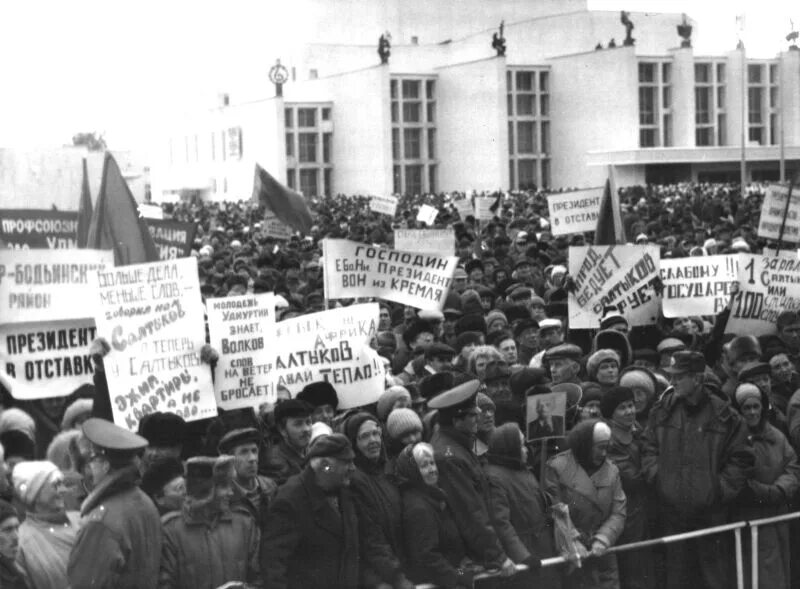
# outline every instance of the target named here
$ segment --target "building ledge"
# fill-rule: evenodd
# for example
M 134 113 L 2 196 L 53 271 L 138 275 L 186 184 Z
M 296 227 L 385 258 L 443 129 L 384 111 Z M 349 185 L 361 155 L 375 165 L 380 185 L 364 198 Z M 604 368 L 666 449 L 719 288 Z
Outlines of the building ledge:
M 721 147 L 685 147 L 645 148 L 628 150 L 608 151 L 596 151 L 588 152 L 587 164 L 592 166 L 611 165 L 624 166 L 635 165 L 685 163 L 692 164 L 719 162 L 737 162 L 741 160 L 741 146 L 723 146 Z M 770 161 L 780 159 L 780 146 L 776 145 L 768 146 L 747 146 L 745 156 L 747 161 Z M 784 151 L 785 159 L 800 159 L 800 146 L 785 146 Z

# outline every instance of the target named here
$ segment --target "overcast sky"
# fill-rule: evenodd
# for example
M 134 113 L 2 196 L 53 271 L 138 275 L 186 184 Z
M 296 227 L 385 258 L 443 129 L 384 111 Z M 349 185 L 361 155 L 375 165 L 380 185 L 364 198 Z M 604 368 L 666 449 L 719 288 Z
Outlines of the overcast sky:
M 0 13 L 0 53 L 3 57 L 0 98 L 0 147 L 69 144 L 73 132 L 94 130 L 105 131 L 112 148 L 145 150 L 160 124 L 182 110 L 210 104 L 215 93 L 237 85 L 248 76 L 264 78 L 284 44 L 303 40 L 303 20 L 298 0 L 266 0 L 211 2 L 200 0 L 29 0 L 5 2 Z M 792 15 L 800 28 L 800 0 L 588 0 L 591 9 L 666 12 L 686 12 L 698 22 L 699 35 L 694 37 L 696 53 L 723 53 L 736 45 L 735 14 L 746 13 L 745 40 L 749 56 L 770 57 L 786 46 L 784 37 L 789 30 L 789 19 Z

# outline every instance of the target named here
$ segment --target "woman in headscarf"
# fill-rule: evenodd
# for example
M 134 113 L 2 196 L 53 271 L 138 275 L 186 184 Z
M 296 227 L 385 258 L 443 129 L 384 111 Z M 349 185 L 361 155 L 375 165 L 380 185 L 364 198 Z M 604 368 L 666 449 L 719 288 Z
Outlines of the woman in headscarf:
M 552 567 L 540 571 L 541 559 L 554 556 L 553 530 L 548 520 L 545 497 L 537 479 L 527 466 L 527 449 L 524 436 L 517 423 L 506 423 L 493 430 L 489 440 L 487 473 L 491 491 L 491 512 L 492 522 L 506 554 L 517 564 L 527 564 L 531 570 L 528 574 L 520 576 L 520 581 L 530 586 L 548 589 L 561 587 L 561 573 Z
M 403 531 L 409 566 L 409 577 L 416 583 L 432 583 L 443 588 L 470 587 L 476 570 L 467 557 L 467 546 L 469 539 L 462 538 L 444 492 L 438 485 L 438 472 L 432 446 L 421 441 L 413 446 L 409 445 L 399 455 L 397 461 L 398 476 L 402 477 L 401 487 L 403 511 Z
M 388 584 L 398 589 L 412 586 L 405 576 L 404 567 L 402 512 L 399 489 L 386 473 L 386 456 L 383 444 L 383 431 L 377 417 L 365 412 L 360 412 L 349 417 L 344 423 L 344 431 L 355 451 L 354 463 L 356 467 L 351 483 L 351 490 L 355 499 L 358 515 L 361 558 L 361 585 L 370 588 Z
M 548 462 L 545 472 L 545 490 L 555 503 L 564 503 L 569 509 L 569 514 L 577 530 L 581 535 L 580 540 L 592 556 L 582 566 L 565 575 L 565 586 L 569 589 L 587 589 L 592 588 L 619 589 L 619 577 L 616 558 L 614 554 L 606 554 L 607 549 L 615 544 L 625 525 L 626 513 L 626 499 L 617 467 L 606 458 L 611 438 L 611 428 L 604 422 L 592 419 L 580 422 L 567 436 L 568 450 L 557 455 Z
M 26 511 L 26 517 L 19 530 L 19 547 L 17 562 L 29 586 L 38 589 L 62 589 L 68 585 L 67 567 L 70 553 L 78 531 L 79 518 L 77 512 L 67 512 L 65 506 L 65 492 L 64 475 L 53 463 L 46 461 L 19 462 L 14 468 L 12 480 L 16 495 Z
M 796 492 L 800 483 L 800 470 L 795 452 L 785 436 L 767 420 L 768 396 L 755 385 L 746 382 L 735 389 L 735 401 L 749 431 L 748 441 L 755 456 L 755 465 L 748 478 L 747 483 L 734 504 L 734 521 L 757 519 L 784 514 L 789 511 L 789 502 Z M 764 587 L 787 587 L 790 583 L 790 560 L 789 529 L 786 523 L 759 527 L 758 561 L 759 565 L 759 586 Z M 750 579 L 748 572 L 744 578 Z

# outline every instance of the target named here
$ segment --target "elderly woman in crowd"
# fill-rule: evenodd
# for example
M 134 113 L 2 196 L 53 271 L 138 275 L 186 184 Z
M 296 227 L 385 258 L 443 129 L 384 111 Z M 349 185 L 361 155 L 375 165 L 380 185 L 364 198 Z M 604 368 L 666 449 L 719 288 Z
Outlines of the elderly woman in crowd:
M 592 420 L 581 421 L 568 435 L 567 442 L 570 449 L 559 454 L 549 461 L 545 473 L 545 489 L 555 502 L 567 505 L 573 523 L 581 535 L 580 540 L 593 557 L 565 576 L 565 586 L 569 589 L 587 589 L 591 588 L 620 589 L 616 556 L 605 552 L 615 544 L 625 525 L 626 513 L 626 501 L 618 468 L 607 459 L 608 450 L 612 434 L 610 427 L 602 421 Z
M 351 416 L 344 422 L 344 430 L 355 451 L 354 463 L 356 467 L 351 486 L 357 509 L 361 556 L 361 585 L 365 587 L 381 587 L 389 584 L 397 589 L 414 587 L 406 578 L 403 569 L 402 509 L 399 489 L 385 472 L 386 458 L 382 441 L 383 433 L 378 418 L 362 411 Z
M 735 401 L 743 417 L 749 433 L 748 440 L 755 455 L 755 465 L 749 474 L 746 487 L 741 492 L 734 506 L 734 521 L 757 519 L 784 514 L 789 511 L 789 502 L 795 495 L 800 485 L 800 469 L 795 452 L 784 435 L 767 421 L 768 396 L 753 384 L 745 383 L 738 386 L 735 392 Z M 759 586 L 764 587 L 788 587 L 790 583 L 790 559 L 789 530 L 786 523 L 759 527 L 758 561 L 759 565 Z
M 537 479 L 527 466 L 527 449 L 524 436 L 516 423 L 506 423 L 495 429 L 490 436 L 487 458 L 489 463 L 487 469 L 491 492 L 491 519 L 506 554 L 517 564 L 527 564 L 531 570 L 530 574 L 520 577 L 519 581 L 544 589 L 561 588 L 560 573 L 551 567 L 540 571 L 541 559 L 555 555 L 552 527 L 548 521 L 545 497 Z
M 15 467 L 12 477 L 15 494 L 26 510 L 26 517 L 19 530 L 19 549 L 16 560 L 29 586 L 38 589 L 62 589 L 68 585 L 67 568 L 70 553 L 78 531 L 78 513 L 66 511 L 64 497 L 66 489 L 63 474 L 53 463 L 46 461 L 19 462 Z
M 587 376 L 589 381 L 599 384 L 603 392 L 608 390 L 618 384 L 621 362 L 619 354 L 616 350 L 608 349 L 601 349 L 589 356 L 586 365 Z

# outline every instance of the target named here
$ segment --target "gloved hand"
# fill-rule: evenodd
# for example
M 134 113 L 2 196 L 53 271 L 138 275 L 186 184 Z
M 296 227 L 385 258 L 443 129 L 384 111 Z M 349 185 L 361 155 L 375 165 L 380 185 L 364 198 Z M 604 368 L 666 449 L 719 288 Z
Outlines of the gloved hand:
M 200 360 L 205 363 L 213 367 L 219 359 L 219 353 L 209 344 L 204 344 L 200 351 Z
M 89 352 L 96 369 L 101 372 L 104 370 L 103 358 L 111 351 L 111 347 L 107 339 L 102 337 L 98 337 L 91 343 Z
M 608 547 L 605 543 L 598 539 L 596 539 L 592 542 L 591 551 L 592 556 L 601 556 L 607 551 Z
M 500 577 L 508 577 L 514 575 L 516 572 L 516 566 L 510 558 L 506 558 L 502 564 L 500 570 Z

